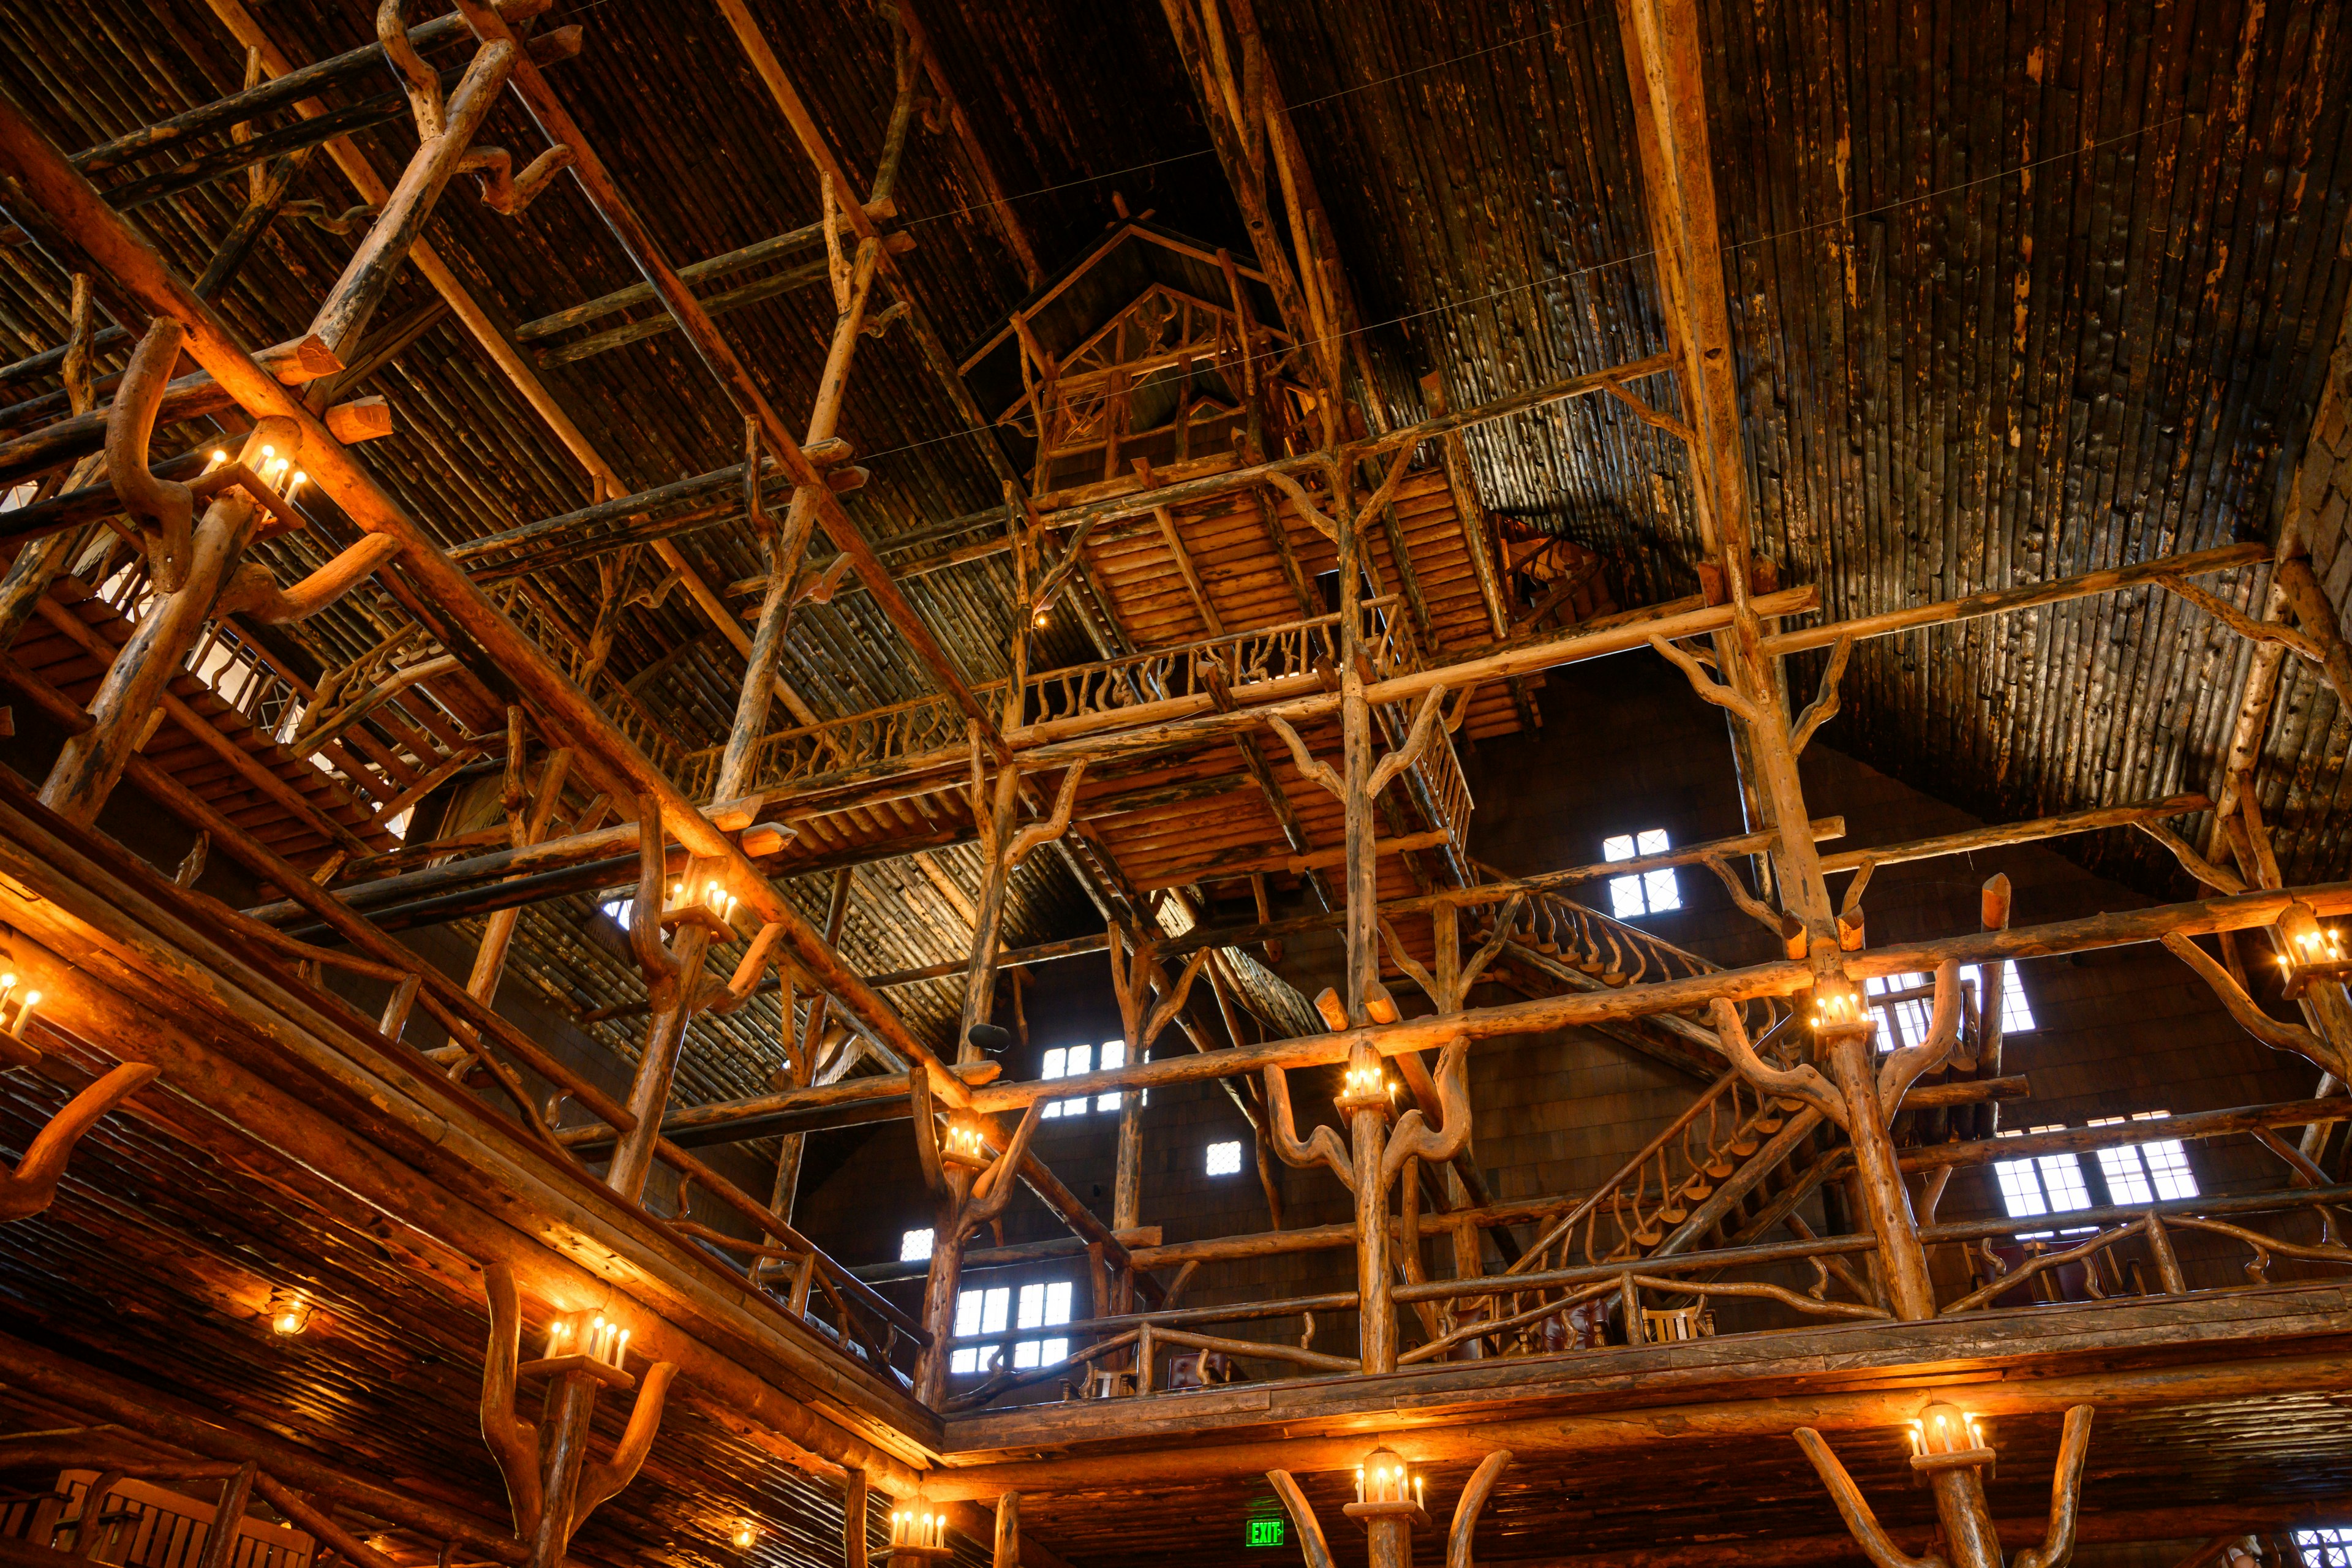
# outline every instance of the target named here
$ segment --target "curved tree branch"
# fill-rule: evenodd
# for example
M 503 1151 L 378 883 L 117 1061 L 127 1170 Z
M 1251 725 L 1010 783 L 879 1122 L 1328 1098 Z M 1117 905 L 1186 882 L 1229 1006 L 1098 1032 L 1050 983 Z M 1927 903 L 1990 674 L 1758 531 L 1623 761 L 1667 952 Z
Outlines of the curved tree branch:
M 1041 1100 L 1031 1101 L 1000 1156 L 982 1172 L 973 1186 L 971 1199 L 959 1223 L 968 1232 L 996 1218 L 1006 1206 L 1017 1184 L 1015 1178 L 1024 1159 L 1046 1102 Z
M 2066 1568 L 2074 1548 L 2083 1474 L 2095 1414 L 2094 1406 L 2085 1405 L 2070 1407 L 2064 1415 L 2060 1449 L 2055 1467 L 2048 1527 L 2042 1545 L 2020 1552 L 2013 1568 Z
M 1487 1456 L 1475 1469 L 1456 1503 L 1447 1542 L 1446 1568 L 1473 1568 L 1472 1542 L 1477 1519 L 1501 1474 L 1513 1459 L 1513 1451 L 1504 1448 Z
M 948 1191 L 948 1184 L 939 1151 L 935 1104 L 930 1087 L 929 1070 L 924 1061 L 911 1061 L 908 1070 L 910 1110 L 919 1163 L 927 1190 L 937 1194 Z
M 1853 638 L 1843 636 L 1835 643 L 1814 700 L 1801 714 L 1793 729 L 1790 744 L 1791 754 L 1801 754 L 1816 730 L 1840 710 L 1841 700 L 1839 684 L 1853 649 Z
M 582 1474 L 567 1535 L 575 1532 L 592 1511 L 634 1480 L 648 1454 L 663 1416 L 667 1394 L 677 1369 L 674 1363 L 665 1362 L 653 1364 L 641 1380 L 626 1426 L 609 1461 L 590 1461 Z
M 1876 1568 L 1945 1568 L 1945 1560 L 1932 1552 L 1921 1558 L 1911 1558 L 1901 1552 L 1885 1531 L 1848 1472 L 1816 1430 L 1801 1426 L 1792 1434 L 1819 1475 L 1852 1534 Z
M 483 1267 L 491 1329 L 485 1357 L 479 1415 L 484 1439 L 505 1479 L 518 1535 L 528 1541 L 535 1534 L 544 1507 L 538 1424 L 519 1417 L 515 1404 L 520 1328 L 519 1296 L 512 1272 L 505 1263 L 493 1262 Z
M 629 933 L 632 951 L 649 990 L 676 982 L 680 967 L 663 941 L 660 918 L 664 906 L 663 882 L 666 871 L 666 835 L 657 800 L 649 794 L 637 796 L 640 859 L 639 877 L 632 906 Z
M 53 1201 L 73 1147 L 97 1122 L 126 1099 L 159 1076 L 160 1068 L 144 1063 L 125 1063 L 115 1068 L 82 1089 L 43 1126 L 13 1172 L 0 1171 L 0 1223 L 26 1218 L 45 1211 Z
M 1647 638 L 1649 645 L 1682 670 L 1696 693 L 1709 702 L 1726 709 L 1751 724 L 1760 722 L 1758 709 L 1749 700 L 1706 673 L 1694 657 L 1665 639 L 1654 635 Z
M 1752 895 L 1722 857 L 1709 855 L 1700 860 L 1719 880 L 1740 910 L 1785 941 L 1802 930 L 1802 922 L 1792 914 L 1773 909 Z
M 1430 689 L 1424 697 L 1404 742 L 1378 763 L 1367 782 L 1367 798 L 1375 800 L 1389 783 L 1417 761 L 1431 742 L 1433 723 L 1441 710 L 1446 689 L 1441 684 Z
M 1440 1125 L 1433 1131 L 1428 1128 L 1423 1113 L 1418 1108 L 1404 1113 L 1389 1139 L 1381 1164 L 1381 1189 L 1384 1193 L 1406 1161 L 1417 1157 L 1434 1167 L 1452 1160 L 1468 1142 L 1472 1129 L 1472 1115 L 1465 1086 L 1467 1039 L 1458 1036 L 1444 1046 L 1434 1078 L 1440 1101 Z
M 1018 868 L 1034 849 L 1060 837 L 1068 829 L 1076 795 L 1087 766 L 1087 760 L 1079 759 L 1066 773 L 1050 815 L 1041 822 L 1025 826 L 1013 835 L 1006 853 L 1006 868 L 1008 874 Z
M 1286 1163 L 1303 1170 L 1319 1163 L 1329 1169 L 1351 1194 L 1354 1190 L 1354 1174 L 1350 1154 L 1336 1131 L 1328 1125 L 1317 1125 L 1311 1137 L 1303 1142 L 1297 1138 L 1284 1068 L 1271 1066 L 1265 1068 L 1267 1107 L 1271 1112 L 1268 1130 L 1276 1152 Z
M 1451 1011 L 1448 999 L 1433 976 L 1411 955 L 1393 926 L 1386 918 L 1375 916 L 1391 960 L 1424 992 L 1440 1013 Z
M 333 605 L 402 550 L 400 541 L 389 534 L 372 534 L 355 542 L 288 590 L 279 588 L 268 565 L 257 560 L 241 563 L 218 600 L 218 614 L 244 614 L 266 625 L 284 625 L 302 620 Z
M 1268 714 L 1265 721 L 1285 740 L 1302 775 L 1320 785 L 1336 797 L 1344 802 L 1346 795 L 1345 786 L 1339 775 L 1329 765 L 1315 759 L 1293 726 L 1278 716 Z
M 2163 945 L 2203 978 L 2236 1021 L 2258 1040 L 2273 1048 L 2297 1052 L 2341 1079 L 2347 1077 L 2346 1067 L 2318 1033 L 2304 1026 L 2275 1019 L 2265 1014 L 2229 972 L 2180 932 L 2167 932 L 2161 939 Z
M 1334 1568 L 1329 1548 L 1313 1509 L 1288 1471 L 1270 1470 L 1266 1475 L 1297 1527 L 1307 1568 Z
M 1916 1079 L 1941 1066 L 1951 1056 L 1958 1042 L 1960 1017 L 1958 959 L 1946 959 L 1936 970 L 1933 1009 L 1927 1038 L 1918 1046 L 1894 1050 L 1881 1065 L 1877 1086 L 1877 1098 L 1882 1120 L 1890 1121 L 1899 1110 L 1903 1099 Z
M 2227 895 L 2246 891 L 2244 881 L 2237 874 L 2206 858 L 2171 829 L 2160 823 L 2142 821 L 2134 825 L 2165 848 L 2188 873 L 2200 883 Z
M 108 475 L 119 500 L 147 543 L 151 577 L 159 595 L 176 592 L 185 579 L 193 550 L 194 493 L 189 486 L 155 478 L 149 469 L 149 443 L 186 330 L 178 321 L 158 316 L 131 356 L 107 414 L 105 444 Z
M 1202 948 L 1190 956 L 1171 987 L 1166 989 L 1139 1032 L 1140 1038 L 1129 1042 L 1129 1062 L 1139 1062 L 1151 1044 L 1183 1006 L 1198 973 L 1214 949 Z
M 1756 1053 L 1735 1005 L 1726 999 L 1717 997 L 1709 1008 L 1718 1038 L 1733 1064 L 1750 1083 L 1768 1092 L 1798 1100 L 1814 1108 L 1840 1128 L 1852 1131 L 1845 1102 L 1826 1077 L 1808 1063 L 1786 1070 L 1770 1067 Z
M 1287 474 L 1274 468 L 1266 473 L 1266 479 L 1293 501 L 1305 520 L 1326 537 L 1337 543 L 1339 531 L 1335 521 L 1318 509 L 1303 487 Z
M 378 39 L 391 63 L 402 77 L 420 142 L 430 142 L 444 133 L 446 120 L 438 74 L 423 59 L 409 40 L 404 16 L 404 0 L 381 0 L 375 24 Z

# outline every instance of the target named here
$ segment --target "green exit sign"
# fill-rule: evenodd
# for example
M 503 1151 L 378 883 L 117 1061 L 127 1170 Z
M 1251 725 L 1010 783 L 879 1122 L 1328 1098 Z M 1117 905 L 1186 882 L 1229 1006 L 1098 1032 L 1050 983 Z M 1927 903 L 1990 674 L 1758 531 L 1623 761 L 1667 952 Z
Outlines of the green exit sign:
M 1280 1517 L 1252 1519 L 1247 1521 L 1247 1546 L 1253 1548 L 1279 1548 L 1285 1544 L 1285 1531 L 1284 1521 Z

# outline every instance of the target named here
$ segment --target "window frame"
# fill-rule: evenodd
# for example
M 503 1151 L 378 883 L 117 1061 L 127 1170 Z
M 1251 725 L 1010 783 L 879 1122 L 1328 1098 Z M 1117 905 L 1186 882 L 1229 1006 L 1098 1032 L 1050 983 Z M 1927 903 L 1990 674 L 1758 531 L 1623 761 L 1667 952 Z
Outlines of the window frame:
M 1242 1142 L 1238 1140 L 1220 1140 L 1206 1144 L 1204 1152 L 1204 1174 L 1211 1179 L 1240 1174 L 1242 1167 Z M 1230 1152 L 1230 1164 L 1220 1169 L 1219 1161 L 1220 1153 Z
M 1020 1279 L 1006 1284 L 966 1286 L 959 1289 L 952 1321 L 951 1337 L 961 1339 L 968 1334 L 990 1336 L 995 1342 L 954 1346 L 950 1354 L 950 1377 L 974 1378 L 992 1375 L 1001 1355 L 1003 1370 L 1033 1370 L 1067 1361 L 1075 1336 L 1049 1331 L 1069 1323 L 1076 1310 L 1075 1281 L 1065 1276 Z
M 1680 910 L 1685 908 L 1680 893 L 1676 867 L 1668 867 L 1608 878 L 1609 916 L 1622 921 Z M 1643 858 L 1672 851 L 1671 833 L 1664 826 L 1604 837 L 1601 847 L 1604 864 Z

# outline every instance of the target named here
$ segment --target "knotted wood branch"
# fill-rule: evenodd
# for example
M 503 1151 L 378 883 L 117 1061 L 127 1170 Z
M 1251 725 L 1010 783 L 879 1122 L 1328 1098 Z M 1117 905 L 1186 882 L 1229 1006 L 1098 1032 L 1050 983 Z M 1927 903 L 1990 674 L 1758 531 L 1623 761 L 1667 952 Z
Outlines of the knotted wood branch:
M 1418 1158 L 1435 1167 L 1451 1161 L 1468 1142 L 1473 1125 L 1466 1088 L 1467 1038 L 1457 1037 L 1444 1046 L 1434 1078 L 1440 1102 L 1440 1126 L 1430 1130 L 1421 1109 L 1405 1111 L 1389 1139 L 1381 1163 L 1381 1188 L 1385 1192 L 1407 1160 Z
M 403 550 L 400 540 L 389 534 L 368 534 L 357 540 L 290 588 L 280 588 L 271 569 L 259 560 L 241 563 L 217 601 L 218 614 L 241 615 L 270 626 L 299 622 L 333 605 Z
M 1889 1053 L 1880 1068 L 1876 1091 L 1881 1121 L 1891 1121 L 1911 1087 L 1919 1078 L 1945 1064 L 1958 1045 L 1960 1024 L 1958 960 L 1948 958 L 1936 970 L 1933 1010 L 1927 1037 L 1919 1046 L 1904 1047 Z
M 1792 1435 L 1811 1462 L 1855 1540 L 1875 1568 L 1948 1568 L 1944 1558 L 1934 1552 L 1915 1559 L 1902 1552 L 1878 1522 L 1872 1509 L 1837 1457 L 1815 1429 L 1801 1426 Z
M 1337 522 L 1318 509 L 1305 489 L 1291 476 L 1277 469 L 1267 471 L 1266 478 L 1292 501 L 1305 520 L 1320 533 L 1336 543 L 1339 538 L 1339 528 Z
M 1006 851 L 1006 871 L 1016 870 L 1034 849 L 1057 839 L 1067 830 L 1074 808 L 1075 798 L 1088 763 L 1083 757 L 1072 764 L 1066 773 L 1050 814 L 1045 819 L 1019 829 L 1013 837 Z
M 2326 655 L 2316 641 L 2304 632 L 2283 622 L 2257 620 L 2200 585 L 2181 577 L 2168 575 L 2156 579 L 2159 585 L 2221 623 L 2246 640 L 2278 644 L 2315 667 L 2325 668 Z
M 664 903 L 663 882 L 666 872 L 666 833 L 657 799 L 648 794 L 637 796 L 640 872 L 632 903 L 629 933 L 632 952 L 650 993 L 657 998 L 665 988 L 677 985 L 682 967 L 663 939 L 661 922 Z
M 193 548 L 194 491 L 187 485 L 155 478 L 149 469 L 150 439 L 187 331 L 177 320 L 159 316 L 133 352 L 107 414 L 105 445 L 108 474 L 116 494 L 147 547 L 151 577 L 157 594 L 173 594 L 184 583 Z
M 2208 859 L 2171 829 L 2161 823 L 2143 821 L 2134 825 L 2165 848 L 2186 871 L 2200 883 L 2222 893 L 2234 895 L 2246 890 L 2244 881 L 2236 873 Z
M 518 1291 L 510 1268 L 495 1262 L 484 1268 L 490 1324 L 489 1340 L 485 1358 L 479 1414 L 482 1435 L 505 1480 L 518 1534 L 527 1540 L 534 1534 L 544 1509 L 539 1425 L 519 1415 L 516 1406 L 517 1369 L 520 1363 L 520 1315 Z
M 1811 1064 L 1801 1064 L 1791 1068 L 1777 1068 L 1766 1063 L 1755 1050 L 1736 1006 L 1727 999 L 1716 998 L 1708 1009 L 1718 1037 L 1735 1067 L 1751 1084 L 1767 1092 L 1800 1100 L 1816 1110 L 1843 1130 L 1852 1131 L 1845 1102 L 1830 1080 Z
M 2014 1561 L 2014 1568 L 2065 1568 L 2074 1548 L 2083 1475 L 2095 1410 L 2089 1405 L 2071 1406 L 2064 1415 L 2060 1450 L 2055 1463 L 2049 1521 L 2042 1545 L 2021 1552 Z
M 770 963 L 776 958 L 776 948 L 785 931 L 781 922 L 770 922 L 761 928 L 746 949 L 731 976 L 724 982 L 707 982 L 698 1011 L 705 1010 L 722 1016 L 735 1012 L 753 994 Z M 790 1033 L 790 1006 L 785 1011 L 786 1033 Z
M 975 1180 L 970 1198 L 959 1214 L 958 1229 L 967 1235 L 995 1219 L 1003 1212 L 1018 1185 L 1017 1175 L 1047 1102 L 1041 1100 L 1030 1103 L 1003 1151 Z
M 2168 932 L 2160 938 L 2164 946 L 2203 978 L 2236 1021 L 2258 1040 L 2273 1048 L 2297 1052 L 2340 1079 L 2351 1078 L 2347 1066 L 2316 1032 L 2302 1025 L 2276 1019 L 2264 1013 L 2241 984 L 2222 965 L 2207 955 L 2191 939 L 2179 932 Z
M 1307 1568 L 1334 1568 L 1331 1553 L 1320 1524 L 1311 1506 L 1289 1471 L 1269 1470 L 1267 1476 L 1297 1528 Z
M 1706 700 L 1728 710 L 1750 724 L 1760 723 L 1760 713 L 1755 703 L 1731 688 L 1706 673 L 1696 658 L 1664 638 L 1654 635 L 1646 638 L 1650 646 L 1683 671 L 1695 691 Z
M 1329 766 L 1315 758 L 1295 729 L 1282 717 L 1269 714 L 1266 721 L 1286 742 L 1301 774 L 1324 788 L 1335 797 L 1345 803 L 1346 788 L 1338 773 Z
M 115 1068 L 82 1089 L 50 1119 L 36 1136 L 13 1171 L 0 1171 L 0 1223 L 30 1217 L 50 1206 L 73 1148 L 102 1117 L 159 1075 L 160 1068 L 145 1063 L 125 1063 Z
M 1504 1448 L 1487 1456 L 1473 1473 L 1455 1505 L 1447 1542 L 1446 1568 L 1474 1568 L 1472 1548 L 1474 1532 L 1479 1516 L 1502 1472 L 1513 1461 L 1513 1451 Z
M 1853 638 L 1843 636 L 1834 645 L 1813 700 L 1801 714 L 1793 729 L 1790 744 L 1792 755 L 1801 754 L 1815 731 L 1839 711 L 1841 703 L 1840 682 L 1853 649 Z
M 1792 914 L 1774 909 L 1753 896 L 1722 856 L 1703 856 L 1701 863 L 1717 878 L 1740 910 L 1785 941 L 1802 931 L 1802 922 Z
M 428 142 L 440 136 L 446 129 L 446 118 L 439 78 L 410 42 L 403 15 L 406 0 L 382 0 L 375 19 L 377 39 L 402 79 L 420 142 Z
M 910 1063 L 908 1075 L 911 1118 L 919 1170 L 927 1190 L 934 1194 L 944 1194 L 950 1189 L 938 1145 L 935 1102 L 927 1065 L 919 1059 Z
M 1297 1139 L 1285 1069 L 1270 1066 L 1265 1069 L 1265 1097 L 1270 1114 L 1269 1131 L 1275 1150 L 1286 1164 L 1305 1170 L 1319 1163 L 1331 1171 L 1352 1194 L 1355 1186 L 1351 1155 L 1337 1131 L 1328 1125 L 1318 1125 L 1309 1138 L 1303 1142 Z
M 1404 742 L 1377 763 L 1365 788 L 1368 800 L 1376 800 L 1385 787 L 1419 759 L 1432 740 L 1433 721 L 1441 710 L 1446 689 L 1442 684 L 1425 693 Z
M 664 1362 L 650 1366 L 640 1380 L 628 1420 L 609 1460 L 588 1460 L 581 1478 L 577 1498 L 566 1532 L 567 1542 L 595 1509 L 628 1485 L 637 1475 L 658 1431 L 665 1408 L 667 1394 L 677 1371 L 674 1363 Z

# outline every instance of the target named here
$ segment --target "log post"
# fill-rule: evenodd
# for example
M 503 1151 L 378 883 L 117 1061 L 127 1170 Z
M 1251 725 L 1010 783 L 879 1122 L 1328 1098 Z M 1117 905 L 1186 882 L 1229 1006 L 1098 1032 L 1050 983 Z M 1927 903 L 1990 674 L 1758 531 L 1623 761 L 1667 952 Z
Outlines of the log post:
M 521 709 L 508 708 L 509 750 L 505 799 L 511 846 L 520 850 L 541 842 L 560 802 L 572 754 L 569 749 L 559 749 L 546 758 L 535 795 L 527 795 L 523 787 L 525 736 Z M 506 954 L 522 911 L 520 906 L 492 911 L 487 918 L 467 984 L 468 993 L 487 1006 L 493 1003 L 502 973 Z
M 988 1157 L 977 1122 L 951 1123 L 944 1150 L 940 1146 L 928 1072 L 919 1065 L 909 1076 L 917 1141 L 926 1179 L 940 1200 L 922 1308 L 923 1327 L 932 1337 L 918 1362 L 915 1375 L 916 1396 L 935 1410 L 945 1403 L 964 1243 L 970 1236 L 1002 1215 L 1019 1182 L 1019 1175 L 1045 1106 L 1043 1101 L 1033 1103 L 994 1158 Z

